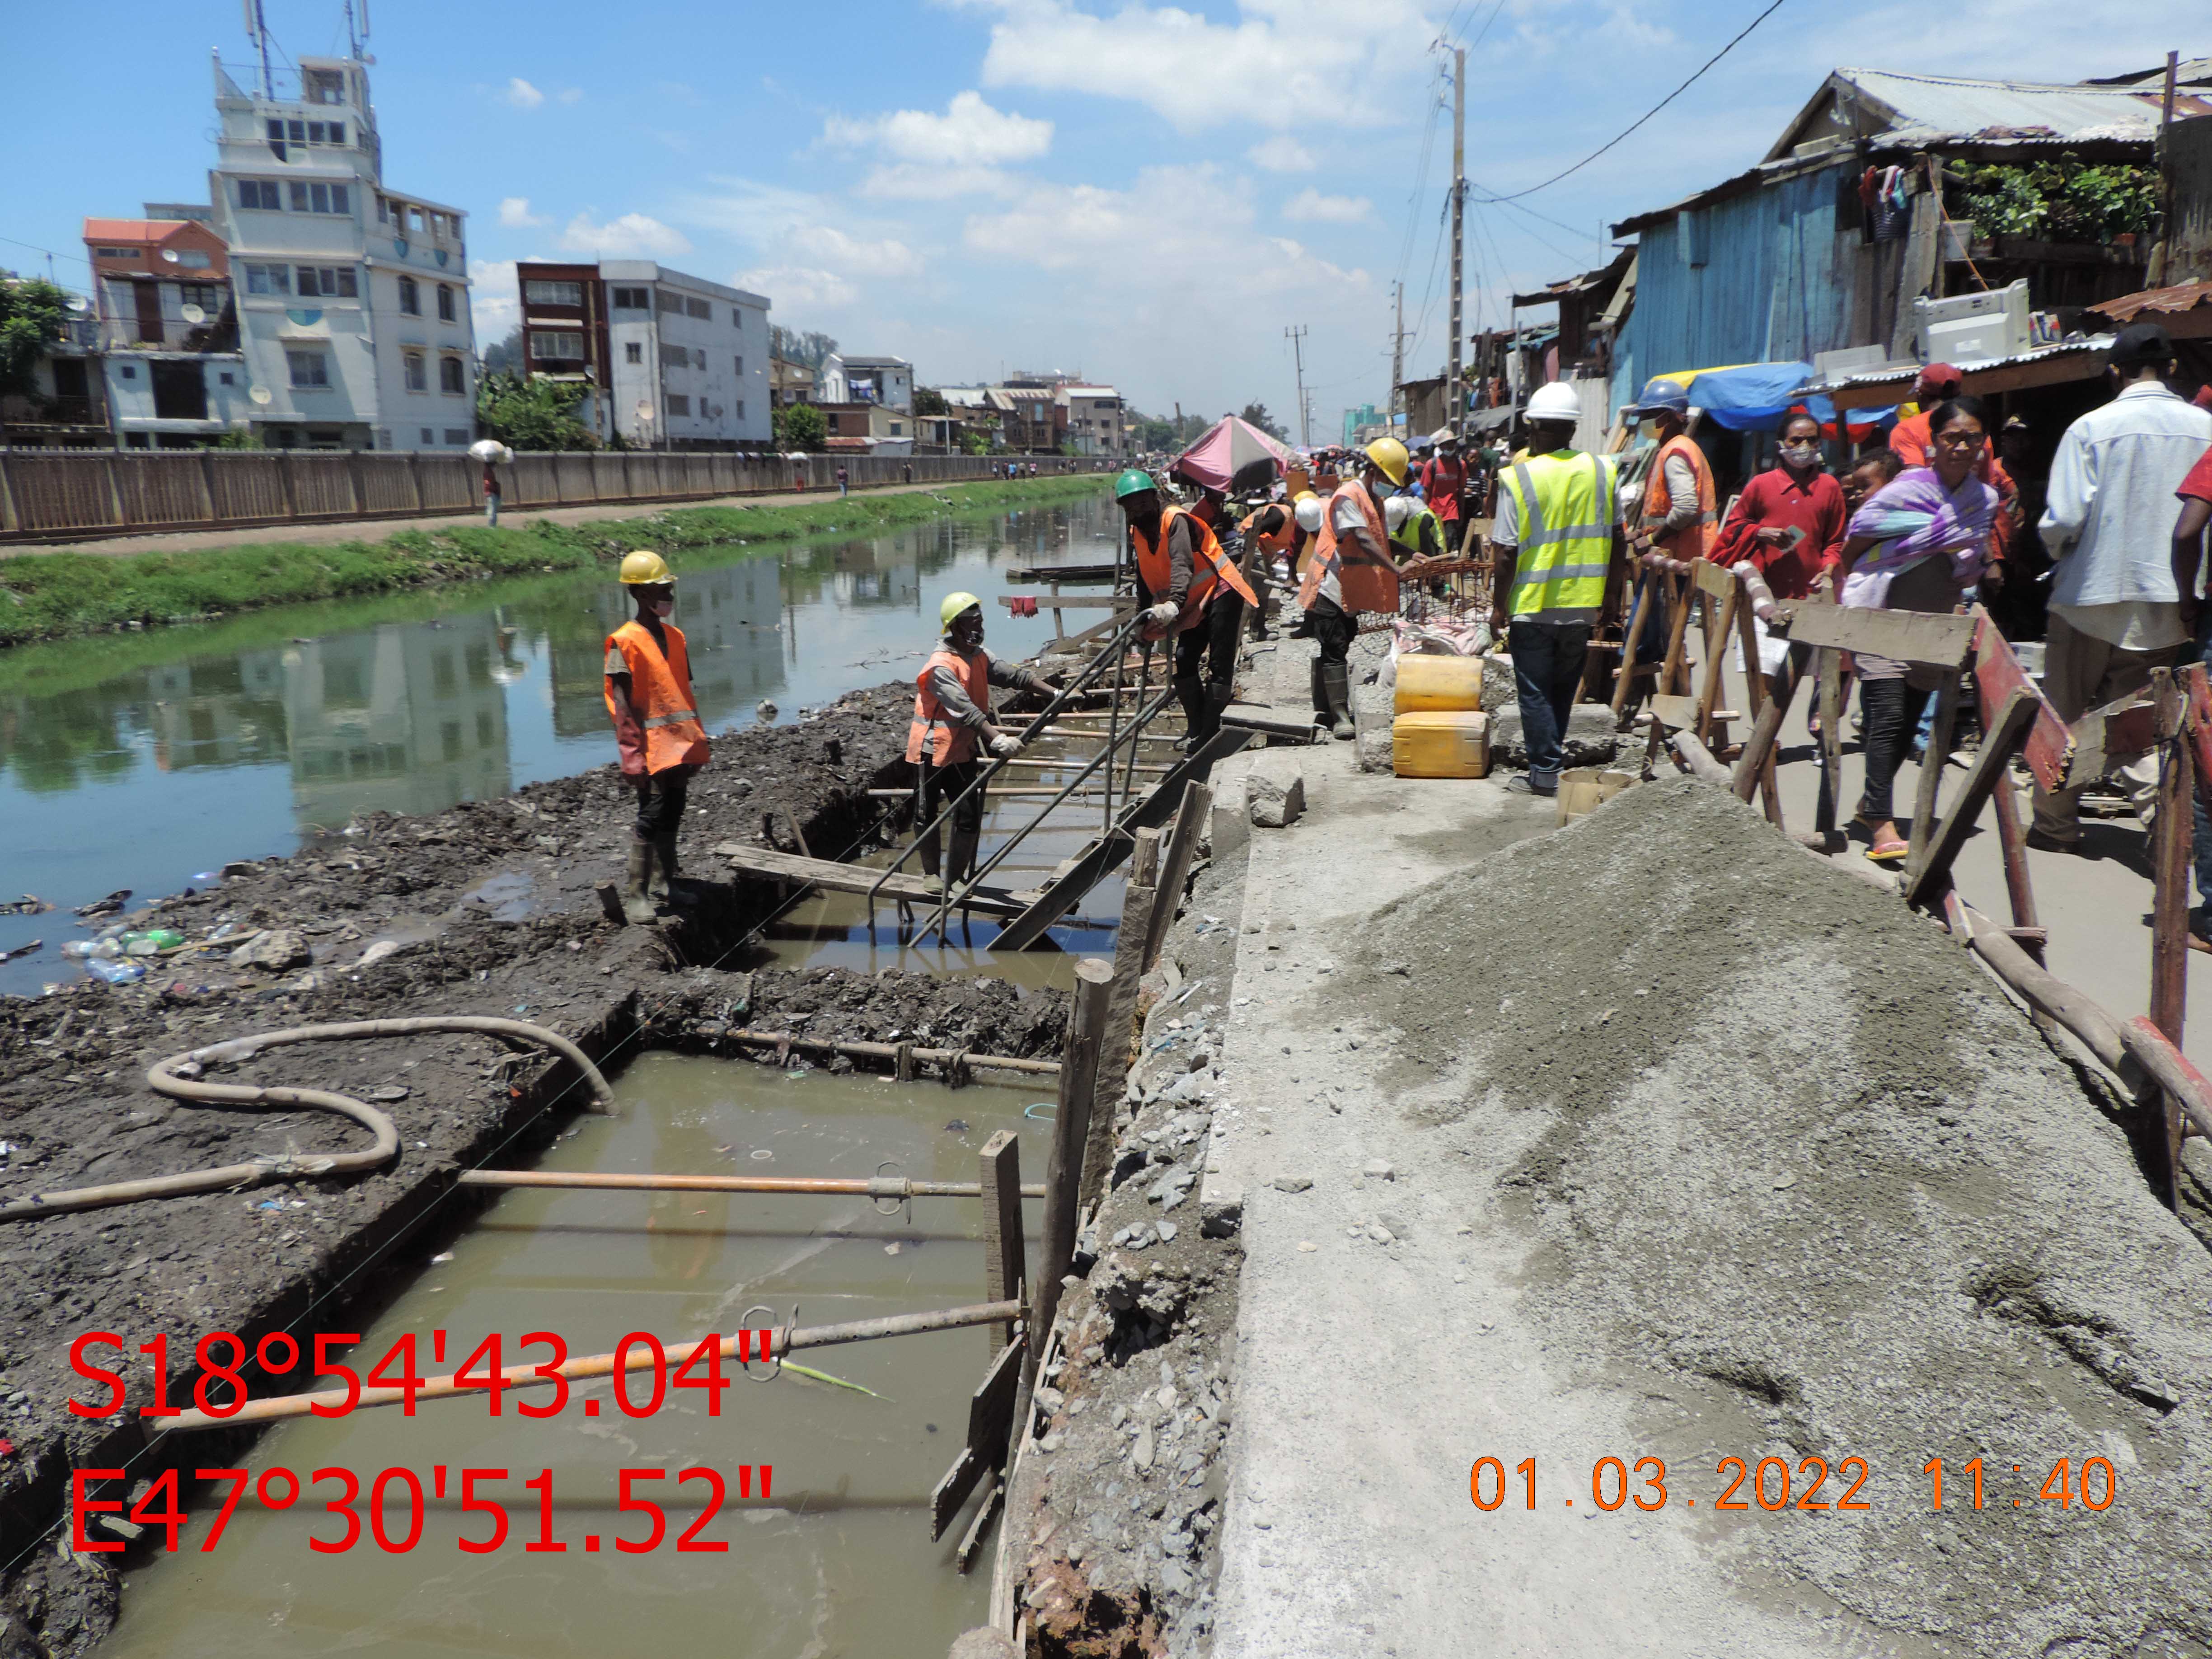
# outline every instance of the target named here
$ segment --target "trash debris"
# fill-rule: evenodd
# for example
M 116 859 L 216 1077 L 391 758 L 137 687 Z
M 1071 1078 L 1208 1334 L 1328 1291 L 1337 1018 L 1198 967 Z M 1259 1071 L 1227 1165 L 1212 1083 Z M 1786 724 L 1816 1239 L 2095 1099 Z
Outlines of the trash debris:
M 53 909 L 54 905 L 27 892 L 19 900 L 0 905 L 0 915 L 31 915 L 46 913 Z
M 89 917 L 113 914 L 121 910 L 125 902 L 131 896 L 132 890 L 123 889 L 76 909 L 75 914 L 81 917 Z
M 126 984 L 139 981 L 145 977 L 147 969 L 142 962 L 92 958 L 85 962 L 88 971 L 108 984 Z
M 9 951 L 0 951 L 0 963 L 23 957 L 39 951 L 43 945 L 43 939 L 33 939 L 26 944 Z

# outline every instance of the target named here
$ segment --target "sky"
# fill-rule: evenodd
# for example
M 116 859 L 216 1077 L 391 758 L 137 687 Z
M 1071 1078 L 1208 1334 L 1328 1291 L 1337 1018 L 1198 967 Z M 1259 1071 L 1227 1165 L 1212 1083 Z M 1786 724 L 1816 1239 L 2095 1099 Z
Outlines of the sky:
M 1508 206 L 1479 202 L 1541 182 L 1614 138 L 1766 8 L 1761 0 L 1212 0 L 1182 7 L 1138 0 L 854 0 L 816 7 L 639 0 L 615 8 L 570 0 L 373 0 L 373 85 L 390 187 L 465 209 L 480 345 L 514 325 L 517 258 L 641 258 L 768 295 L 774 322 L 833 335 L 848 350 L 909 358 L 921 385 L 969 384 L 1020 369 L 1060 370 L 1115 386 L 1140 410 L 1216 415 L 1258 400 L 1298 436 L 1295 325 L 1317 442 L 1334 437 L 1346 408 L 1388 401 L 1395 286 L 1404 284 L 1407 376 L 1441 372 L 1446 350 L 1451 89 L 1443 40 L 1468 46 L 1466 327 L 1507 321 L 1511 294 L 1605 263 L 1610 223 L 1741 171 L 1838 65 L 2054 81 L 2124 72 L 2212 51 L 2203 0 L 1966 0 L 1842 7 L 1788 0 L 1695 86 L 1624 143 L 1563 181 Z M 135 215 L 143 201 L 204 199 L 213 155 L 210 55 L 247 59 L 238 0 L 85 0 L 69 9 L 14 3 L 6 31 L 18 64 L 0 149 L 0 264 L 83 287 L 82 216 Z M 272 39 L 288 58 L 343 50 L 342 0 L 264 0 Z M 84 50 L 99 34 L 130 40 L 124 55 Z

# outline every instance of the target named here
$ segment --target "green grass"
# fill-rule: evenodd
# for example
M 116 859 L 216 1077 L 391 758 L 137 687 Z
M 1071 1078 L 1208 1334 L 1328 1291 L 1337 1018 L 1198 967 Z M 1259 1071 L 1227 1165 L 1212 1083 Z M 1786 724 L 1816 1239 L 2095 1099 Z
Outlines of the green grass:
M 935 491 L 872 492 L 793 506 L 672 507 L 633 519 L 560 526 L 539 520 L 523 528 L 402 529 L 380 539 L 331 544 L 257 543 L 183 552 L 126 555 L 39 554 L 0 560 L 0 647 L 117 629 L 208 620 L 270 606 L 364 596 L 468 581 L 614 567 L 629 549 L 652 546 L 681 569 L 687 551 L 779 542 L 827 533 L 860 534 L 976 509 L 1049 503 L 1100 494 L 1106 481 L 1089 475 L 947 485 Z

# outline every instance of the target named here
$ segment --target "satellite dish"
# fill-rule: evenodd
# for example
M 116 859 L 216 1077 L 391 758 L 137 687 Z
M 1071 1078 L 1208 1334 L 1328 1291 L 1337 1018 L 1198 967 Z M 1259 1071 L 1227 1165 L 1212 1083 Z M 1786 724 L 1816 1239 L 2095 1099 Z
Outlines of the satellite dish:
M 65 308 L 74 314 L 83 315 L 90 312 L 92 307 L 89 301 L 83 296 L 72 295 L 66 301 Z
M 655 419 L 655 410 L 653 403 L 648 399 L 640 398 L 635 407 L 635 418 L 641 422 L 649 424 Z
M 188 324 L 197 325 L 206 322 L 206 312 L 197 304 L 186 303 L 181 308 L 181 318 Z
M 161 249 L 161 258 L 166 262 L 172 264 L 179 263 L 180 257 L 177 250 L 171 248 Z
M 251 400 L 258 405 L 265 407 L 273 401 L 273 395 L 267 386 L 257 384 L 250 388 L 248 394 Z

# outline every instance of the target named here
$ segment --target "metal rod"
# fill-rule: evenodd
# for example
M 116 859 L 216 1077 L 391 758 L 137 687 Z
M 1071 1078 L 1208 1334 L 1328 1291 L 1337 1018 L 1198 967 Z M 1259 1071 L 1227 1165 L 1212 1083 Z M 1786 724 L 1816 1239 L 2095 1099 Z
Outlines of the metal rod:
M 466 1187 L 500 1188 L 532 1188 L 655 1191 L 665 1190 L 908 1199 L 918 1197 L 981 1197 L 980 1182 L 913 1181 L 903 1178 L 829 1178 L 588 1173 L 473 1170 L 461 1172 L 456 1184 Z M 1042 1182 L 1021 1188 L 1024 1197 L 1042 1198 L 1047 1191 Z
M 802 1349 L 1000 1322 L 1022 1317 L 1022 1304 L 1009 1301 L 781 1331 L 756 1329 L 744 1333 L 755 1358 L 765 1344 L 770 1358 Z M 186 1410 L 165 1425 L 168 1431 L 219 1429 L 307 1415 L 320 1405 L 324 1415 L 408 1403 L 410 1390 L 399 1386 L 361 1388 L 356 1399 L 343 1388 L 246 1401 L 234 1412 L 219 1418 L 200 1410 Z M 503 1388 L 509 1390 L 607 1376 L 617 1372 L 648 1369 L 657 1362 L 653 1352 L 644 1344 L 635 1344 L 618 1369 L 615 1353 L 605 1353 L 568 1360 L 561 1365 L 500 1378 Z M 458 1382 L 458 1375 L 427 1381 L 411 1391 L 415 1402 L 488 1394 L 486 1383 Z M 668 1354 L 688 1354 L 714 1336 L 703 1336 L 662 1342 L 659 1364 L 666 1364 Z M 722 1359 L 738 1358 L 739 1334 L 720 1337 L 717 1346 Z
M 848 1056 L 896 1060 L 902 1044 L 853 1040 L 836 1040 L 786 1034 L 741 1030 L 715 1033 L 718 1039 L 757 1047 L 784 1048 L 842 1054 Z M 908 1051 L 912 1060 L 944 1066 L 957 1060 L 962 1066 L 1010 1071 L 1039 1076 L 1057 1076 L 1058 1061 L 971 1053 L 953 1049 L 912 1048 Z

